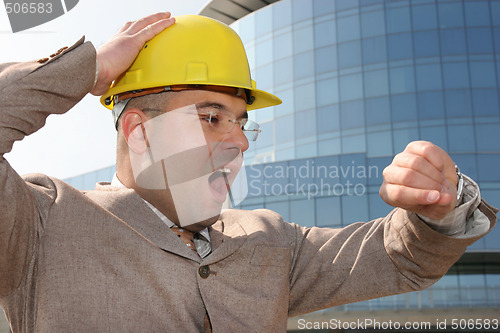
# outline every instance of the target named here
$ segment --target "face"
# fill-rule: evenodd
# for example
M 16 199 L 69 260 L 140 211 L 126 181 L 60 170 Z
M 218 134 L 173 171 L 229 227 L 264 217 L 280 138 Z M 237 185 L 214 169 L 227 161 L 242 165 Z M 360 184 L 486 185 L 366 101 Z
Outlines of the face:
M 200 90 L 189 90 L 171 93 L 168 99 L 167 112 L 148 120 L 136 127 L 129 137 L 142 137 L 144 145 L 139 148 L 129 141 L 131 163 L 137 187 L 136 191 L 145 199 L 154 205 L 175 223 L 192 231 L 200 230 L 216 221 L 226 197 L 233 192 L 232 185 L 242 165 L 242 153 L 248 149 L 248 141 L 238 121 L 246 118 L 246 103 L 242 98 L 224 93 Z

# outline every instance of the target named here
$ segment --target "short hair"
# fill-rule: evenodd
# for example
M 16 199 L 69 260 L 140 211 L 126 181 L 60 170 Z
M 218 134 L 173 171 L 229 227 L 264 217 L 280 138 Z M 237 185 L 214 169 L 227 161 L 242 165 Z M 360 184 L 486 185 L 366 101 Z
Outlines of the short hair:
M 151 116 L 153 118 L 162 114 L 166 111 L 168 104 L 169 97 L 171 92 L 167 91 L 158 93 L 150 94 L 138 97 L 131 98 L 127 104 L 123 111 L 118 118 L 116 127 L 118 131 L 121 127 L 121 120 L 124 113 L 128 110 L 132 108 L 138 108 L 144 113 Z

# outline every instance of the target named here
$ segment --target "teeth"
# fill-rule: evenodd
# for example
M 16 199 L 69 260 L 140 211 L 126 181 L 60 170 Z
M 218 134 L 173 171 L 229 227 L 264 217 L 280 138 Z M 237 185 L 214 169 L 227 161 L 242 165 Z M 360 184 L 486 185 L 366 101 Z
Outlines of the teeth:
M 225 167 L 218 170 L 223 173 L 229 174 L 231 173 L 231 169 L 227 168 L 225 168 Z

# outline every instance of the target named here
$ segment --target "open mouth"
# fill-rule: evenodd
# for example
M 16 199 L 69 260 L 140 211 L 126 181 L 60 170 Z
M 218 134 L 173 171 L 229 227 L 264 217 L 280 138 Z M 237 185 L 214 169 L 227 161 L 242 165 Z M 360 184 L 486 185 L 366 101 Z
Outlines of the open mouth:
M 208 180 L 210 187 L 212 193 L 216 201 L 222 204 L 226 199 L 227 194 L 230 186 L 228 180 L 228 176 L 231 172 L 231 169 L 224 167 L 214 172 L 209 176 Z

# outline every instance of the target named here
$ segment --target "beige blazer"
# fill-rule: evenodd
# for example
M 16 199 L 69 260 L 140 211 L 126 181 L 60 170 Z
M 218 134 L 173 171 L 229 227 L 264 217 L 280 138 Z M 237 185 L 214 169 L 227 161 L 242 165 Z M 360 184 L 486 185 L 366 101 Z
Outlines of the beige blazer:
M 340 304 L 425 288 L 437 281 L 477 237 L 466 239 L 450 238 L 432 230 L 413 214 L 397 208 L 384 218 L 366 223 L 356 223 L 341 229 L 307 228 L 284 222 L 280 216 L 269 210 L 242 211 L 229 209 L 210 229 L 214 251 L 202 260 L 180 241 L 133 190 L 116 188 L 99 183 L 95 191 L 79 191 L 59 180 L 38 174 L 20 178 L 2 156 L 11 149 L 13 142 L 41 128 L 50 113 L 63 113 L 79 101 L 93 86 L 95 71 L 95 50 L 91 44 L 81 42 L 44 63 L 7 64 L 0 67 L 0 209 L 0 306 L 4 309 L 14 332 L 203 332 L 204 317 L 208 314 L 213 332 L 285 332 L 288 317 Z M 496 210 L 483 202 L 479 208 L 495 225 Z

